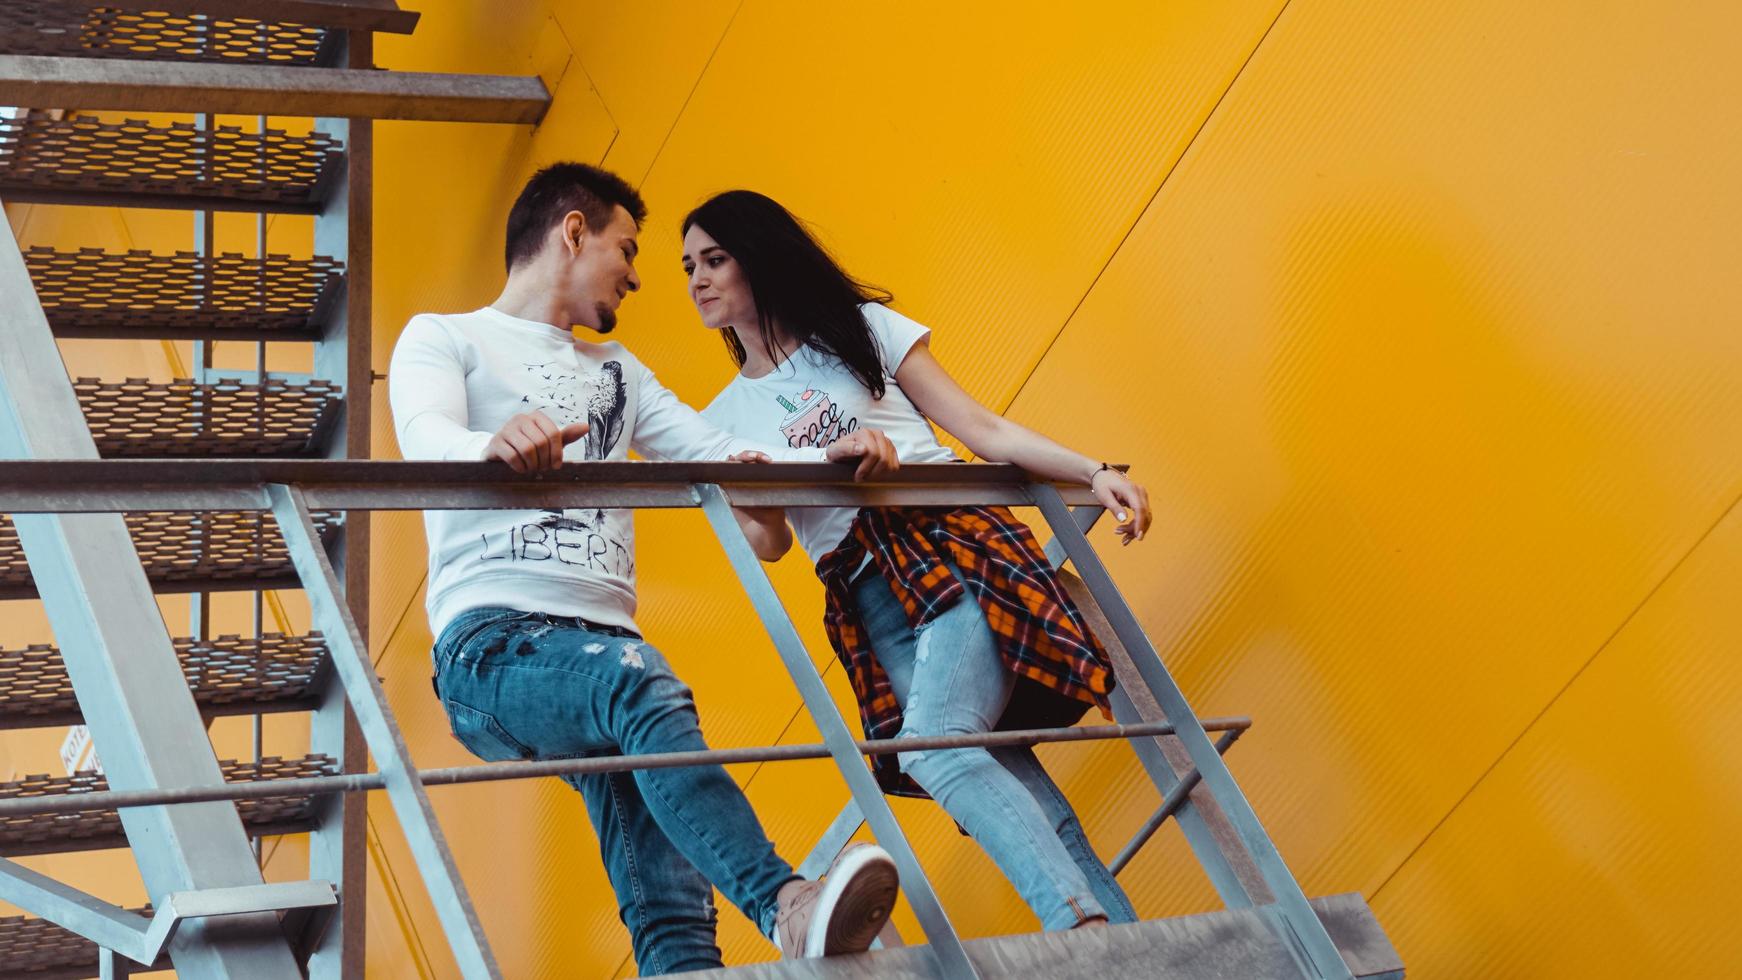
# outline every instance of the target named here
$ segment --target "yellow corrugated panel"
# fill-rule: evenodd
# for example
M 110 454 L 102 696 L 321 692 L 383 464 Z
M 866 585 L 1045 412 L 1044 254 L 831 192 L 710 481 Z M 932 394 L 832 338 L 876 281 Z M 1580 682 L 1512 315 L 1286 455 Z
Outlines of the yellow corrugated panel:
M 1551 978 L 1681 976 L 1718 978 L 1742 975 L 1742 948 L 1735 936 L 1732 894 L 1742 868 L 1733 840 L 1742 800 L 1742 770 L 1735 758 L 1742 722 L 1734 707 L 1742 700 L 1742 620 L 1734 600 L 1742 574 L 1742 507 L 1736 507 L 1557 696 L 1372 900 L 1396 942 L 1426 967 L 1417 976 Z
M 1258 728 L 1236 748 L 1234 768 L 1310 891 L 1376 890 L 1409 856 L 1742 491 L 1741 309 L 1727 283 L 1741 256 L 1738 133 L 1714 124 L 1741 89 L 1727 42 L 1742 25 L 1729 5 L 1670 15 L 1622 5 L 1582 8 L 1372 2 L 1291 5 L 1010 413 L 1135 464 L 1153 491 L 1159 520 L 1149 542 L 1114 555 L 1114 570 L 1201 711 L 1254 713 Z M 1398 925 L 1402 954 L 1419 976 L 1550 975 L 1473 971 L 1489 941 L 1447 902 L 1412 906 L 1447 918 Z M 1161 868 L 1139 879 L 1139 906 L 1155 912 L 1193 908 L 1203 896 L 1193 874 Z M 1446 857 L 1472 877 L 1499 865 L 1535 868 L 1531 854 L 1498 834 Z M 1620 855 L 1592 855 L 1593 872 L 1617 892 L 1644 886 L 1655 872 Z M 1551 902 L 1532 909 L 1542 938 L 1605 928 Z M 1708 781 L 1689 810 L 1711 827 L 1735 822 L 1736 803 Z M 1565 803 L 1518 794 L 1504 801 L 1532 822 Z M 1671 828 L 1667 847 L 1699 851 L 1707 831 Z M 1714 739 L 1691 748 L 1723 767 L 1732 748 Z M 1570 809 L 1564 819 L 1606 825 L 1608 816 Z M 1387 903 L 1385 922 L 1411 912 Z

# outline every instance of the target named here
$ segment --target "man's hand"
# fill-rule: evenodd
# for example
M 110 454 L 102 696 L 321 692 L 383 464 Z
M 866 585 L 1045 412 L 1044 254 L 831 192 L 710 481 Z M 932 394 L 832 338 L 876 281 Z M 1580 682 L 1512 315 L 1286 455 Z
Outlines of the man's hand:
M 484 459 L 503 461 L 518 474 L 561 467 L 564 446 L 586 435 L 590 429 L 586 423 L 574 423 L 560 427 L 541 412 L 536 411 L 512 416 L 486 445 Z
M 1120 522 L 1116 529 L 1122 544 L 1127 545 L 1134 540 L 1141 540 L 1151 523 L 1152 516 L 1146 490 L 1123 473 L 1107 467 L 1091 475 L 1089 486 L 1102 506 L 1111 511 Z
M 862 428 L 830 444 L 826 450 L 826 459 L 832 463 L 855 459 L 860 460 L 854 475 L 855 481 L 861 481 L 870 477 L 892 473 L 899 469 L 900 463 L 896 450 L 889 438 L 880 430 L 872 428 Z

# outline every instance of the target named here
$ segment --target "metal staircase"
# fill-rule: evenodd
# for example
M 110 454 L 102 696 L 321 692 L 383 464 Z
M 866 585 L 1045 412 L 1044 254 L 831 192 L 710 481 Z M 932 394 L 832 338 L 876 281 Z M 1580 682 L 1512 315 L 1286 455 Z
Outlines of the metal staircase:
M 0 0 L 0 103 L 28 107 L 19 118 L 0 118 L 0 201 L 194 211 L 191 248 L 171 254 L 30 248 L 4 290 L 5 384 L 17 400 L 6 455 L 156 459 L 367 457 L 372 117 L 529 122 L 541 115 L 549 96 L 538 79 L 389 74 L 372 68 L 373 32 L 410 33 L 419 17 L 385 0 L 105 0 Z M 43 598 L 67 655 L 46 643 L 0 653 L 0 729 L 89 723 L 108 775 L 31 776 L 0 785 L 0 802 L 80 797 L 116 788 L 208 782 L 265 783 L 365 769 L 366 756 L 321 635 L 287 636 L 265 631 L 261 592 L 302 585 L 273 516 L 256 511 L 130 509 L 102 530 L 0 517 L 0 599 Z M 186 975 L 276 976 L 300 967 L 323 976 L 361 976 L 364 881 L 361 800 L 299 792 L 173 813 L 105 809 L 0 817 L 0 857 L 128 846 L 128 838 L 170 842 L 135 849 L 152 895 L 184 895 L 261 882 L 247 836 L 311 831 L 311 879 L 337 887 L 337 913 L 312 946 L 292 945 L 280 923 L 261 918 L 255 936 L 203 943 L 198 920 L 165 934 L 168 958 Z M 52 346 L 38 345 L 25 309 L 36 304 L 54 338 L 194 340 L 193 374 L 166 384 L 131 378 L 67 379 Z M 99 947 L 40 919 L 0 922 L 0 975 L 96 976 Z M 309 514 L 311 535 L 333 560 L 359 621 L 367 612 L 367 515 Z M 255 759 L 166 764 L 176 747 L 201 743 L 213 717 L 255 716 Z M 125 595 L 192 593 L 189 634 L 171 641 L 150 605 L 108 617 L 81 613 L 83 594 L 123 603 Z M 309 754 L 299 759 L 260 758 L 259 716 L 290 711 L 312 713 Z M 294 257 L 267 253 L 264 214 L 310 215 L 317 254 Z M 213 592 L 253 593 L 255 627 L 249 636 L 210 636 Z M 214 211 L 259 214 L 255 254 L 214 254 Z M 312 375 L 267 372 L 267 343 L 311 346 Z M 257 344 L 255 371 L 213 371 L 212 344 Z M 137 554 L 136 572 L 84 565 L 70 553 L 84 546 Z M 51 396 L 27 399 L 17 373 L 39 368 Z M 214 114 L 261 114 L 254 129 L 213 125 Z M 313 116 L 313 126 L 269 128 L 265 114 Z M 63 576 L 44 585 L 45 549 L 62 561 Z M 105 976 L 126 967 L 104 951 Z
M 1196 717 L 1083 535 L 1101 513 L 1082 491 L 1034 483 L 1010 466 L 909 466 L 894 483 L 856 486 L 833 467 L 592 463 L 530 478 L 475 464 L 358 462 L 369 455 L 372 118 L 533 123 L 550 100 L 538 79 L 390 73 L 372 69 L 372 32 L 411 32 L 417 18 L 388 0 L 0 0 L 0 103 L 33 109 L 0 125 L 0 201 L 193 210 L 193 249 L 166 254 L 18 247 L 8 228 L 0 237 L 0 481 L 0 599 L 41 599 L 58 640 L 0 652 L 0 729 L 88 724 L 107 775 L 35 776 L 0 785 L 0 897 L 34 914 L 0 919 L 0 976 L 31 978 L 107 977 L 172 966 L 185 978 L 362 977 L 365 872 L 361 792 L 387 792 L 461 971 L 470 978 L 501 975 L 429 803 L 427 787 L 474 781 L 714 762 L 830 757 L 854 795 L 800 868 L 814 874 L 866 823 L 895 858 L 927 943 L 908 947 L 886 931 L 883 949 L 856 958 L 739 968 L 744 977 L 1402 977 L 1402 966 L 1359 895 L 1307 901 L 1221 758 L 1250 722 Z M 935 739 L 936 747 L 1112 738 L 1127 740 L 1157 791 L 1158 811 L 1112 863 L 1119 870 L 1166 820 L 1176 820 L 1228 909 L 1104 930 L 961 941 L 863 759 L 897 746 L 854 739 L 729 509 L 733 506 L 869 503 L 1037 505 L 1056 535 L 1050 551 L 1116 659 L 1116 725 Z M 823 744 L 417 770 L 383 696 L 366 648 L 368 511 L 531 505 L 571 507 L 699 507 L 707 516 L 823 736 Z M 194 340 L 193 376 L 169 383 L 67 377 L 55 338 Z M 28 870 L 11 857 L 130 846 L 155 906 L 125 910 Z M 316 255 L 267 255 L 262 216 L 254 255 L 212 254 L 214 211 L 312 215 Z M 250 837 L 309 832 L 308 881 L 265 884 Z M 301 758 L 260 757 L 259 716 L 310 712 L 310 746 Z M 266 631 L 262 592 L 304 588 L 316 629 L 304 637 Z M 221 762 L 203 747 L 212 717 L 254 715 L 256 758 Z M 211 637 L 210 594 L 222 591 L 254 594 L 253 632 Z M 216 113 L 313 116 L 308 132 L 214 126 Z M 267 343 L 312 345 L 313 372 L 294 376 L 267 371 Z M 186 636 L 171 637 L 153 597 L 174 592 L 194 596 Z M 257 344 L 254 371 L 213 371 L 213 343 Z M 173 121 L 138 122 L 88 110 L 181 114 Z

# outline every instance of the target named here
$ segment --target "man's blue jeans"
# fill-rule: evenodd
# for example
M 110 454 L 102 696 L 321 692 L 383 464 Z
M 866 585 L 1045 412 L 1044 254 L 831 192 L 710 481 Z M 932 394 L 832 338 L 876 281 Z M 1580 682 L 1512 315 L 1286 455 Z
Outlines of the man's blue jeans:
M 501 608 L 482 608 L 464 612 L 444 629 L 434 648 L 436 688 L 458 740 L 486 762 L 706 750 L 692 696 L 658 651 L 631 633 L 574 619 Z M 643 976 L 720 966 L 710 881 L 768 935 L 774 923 L 777 890 L 796 875 L 774 850 L 738 785 L 717 765 L 563 777 L 582 794 L 599 839 L 602 857 Z
M 984 849 L 1048 930 L 1067 929 L 1092 916 L 1105 915 L 1113 924 L 1137 921 L 1129 899 L 1094 851 L 1074 810 L 1029 747 L 913 751 L 898 754 L 901 769 L 916 780 Z M 967 594 L 916 632 L 883 576 L 872 565 L 852 583 L 852 595 L 875 654 L 903 708 L 904 724 L 897 738 L 991 732 L 1012 696 L 1016 677 L 1004 665 L 982 608 Z

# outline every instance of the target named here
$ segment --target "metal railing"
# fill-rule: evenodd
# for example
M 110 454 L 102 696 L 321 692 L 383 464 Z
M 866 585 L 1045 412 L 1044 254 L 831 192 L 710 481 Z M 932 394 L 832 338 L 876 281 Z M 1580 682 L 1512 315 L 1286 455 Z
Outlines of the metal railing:
M 1213 851 L 1263 884 L 1238 893 L 1228 904 L 1260 906 L 1306 977 L 1351 977 L 1351 972 L 1229 772 L 1221 755 L 1246 719 L 1197 719 L 1084 534 L 1102 511 L 1085 489 L 1044 484 L 1010 465 L 910 464 L 889 480 L 856 485 L 845 468 L 827 464 L 583 463 L 524 477 L 490 464 L 286 460 L 177 462 L 76 460 L 0 462 L 0 512 L 61 514 L 210 509 L 271 511 L 282 530 L 336 671 L 379 769 L 257 787 L 214 784 L 86 795 L 76 806 L 150 807 L 247 798 L 257 793 L 387 791 L 462 969 L 469 977 L 501 975 L 425 792 L 429 785 L 665 766 L 831 757 L 851 790 L 852 803 L 820 845 L 825 851 L 863 819 L 896 861 L 906 895 L 930 945 L 939 975 L 953 979 L 979 976 L 863 757 L 897 750 L 892 741 L 855 740 L 732 511 L 733 506 L 995 505 L 1036 506 L 1054 534 L 1053 555 L 1071 560 L 1124 658 L 1118 678 L 1127 711 L 1138 695 L 1159 707 L 1165 716 L 1107 726 L 997 733 L 932 740 L 902 739 L 900 749 L 1120 738 L 1136 745 L 1164 803 L 1117 860 L 1121 867 L 1167 817 L 1213 800 L 1234 840 L 1206 841 L 1207 828 L 1182 825 L 1200 856 Z M 718 749 L 703 752 L 508 763 L 433 770 L 417 770 L 392 716 L 311 516 L 314 509 L 700 508 L 704 512 L 823 737 L 821 745 Z M 53 812 L 65 803 L 32 800 L 0 803 L 0 812 Z M 1163 735 L 1190 761 L 1188 769 L 1154 762 Z M 1208 731 L 1226 732 L 1221 744 L 1211 742 Z

